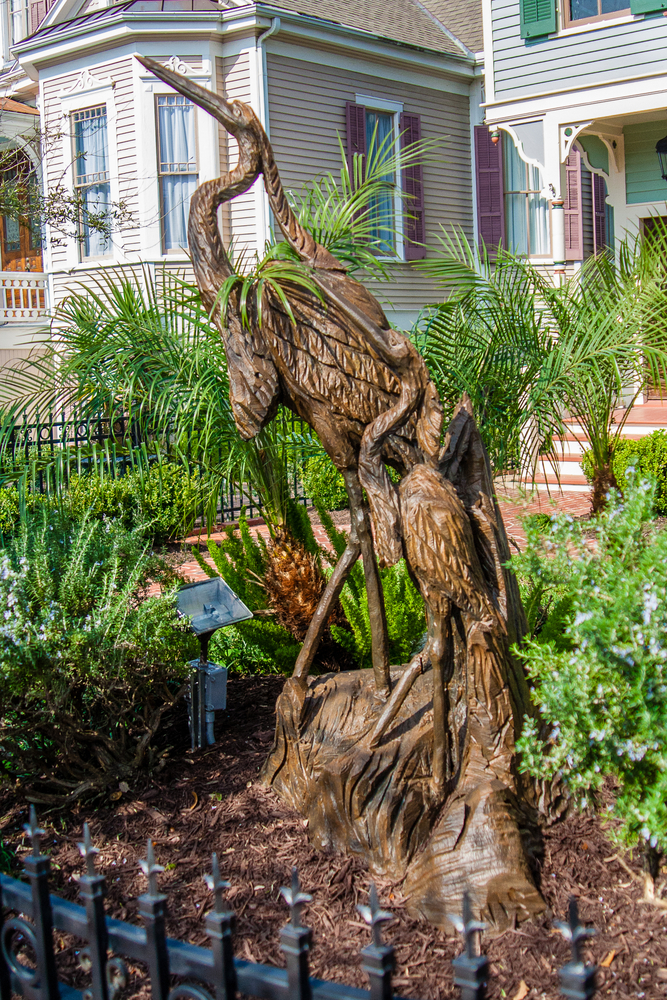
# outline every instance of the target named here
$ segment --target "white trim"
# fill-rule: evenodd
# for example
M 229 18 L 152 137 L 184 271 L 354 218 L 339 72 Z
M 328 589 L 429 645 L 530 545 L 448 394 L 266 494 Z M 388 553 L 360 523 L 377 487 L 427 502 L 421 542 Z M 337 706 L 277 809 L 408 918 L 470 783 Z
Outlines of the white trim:
M 572 25 L 566 28 L 560 30 L 551 37 L 559 38 L 563 38 L 588 32 L 632 23 L 638 20 L 643 20 L 643 16 L 630 14 L 617 18 L 597 21 L 579 25 Z
M 486 100 L 489 104 L 493 104 L 495 100 L 495 90 L 494 67 L 495 64 L 493 42 L 493 23 L 492 0 L 482 0 L 483 37 L 484 43 L 484 83 Z
M 399 114 L 403 112 L 404 107 L 404 103 L 364 94 L 356 93 L 354 102 L 372 110 L 388 112 L 394 114 Z

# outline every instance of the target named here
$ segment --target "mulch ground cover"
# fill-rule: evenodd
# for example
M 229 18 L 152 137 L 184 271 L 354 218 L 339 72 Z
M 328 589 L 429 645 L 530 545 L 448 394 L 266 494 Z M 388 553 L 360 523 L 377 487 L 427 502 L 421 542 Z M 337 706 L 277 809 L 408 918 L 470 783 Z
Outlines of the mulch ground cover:
M 62 814 L 39 813 L 47 834 L 43 844 L 53 859 L 53 891 L 75 900 L 82 861 L 76 846 L 84 820 L 89 822 L 93 839 L 99 848 L 98 867 L 109 878 L 108 913 L 138 923 L 136 898 L 146 887 L 137 862 L 145 856 L 147 837 L 153 838 L 158 861 L 165 869 L 159 884 L 169 897 L 168 935 L 206 946 L 204 915 L 212 903 L 202 875 L 210 870 L 210 852 L 217 851 L 223 876 L 232 884 L 227 896 L 237 915 L 236 955 L 244 959 L 283 966 L 278 935 L 288 916 L 279 888 L 289 883 L 292 864 L 297 864 L 303 888 L 314 896 L 303 917 L 315 934 L 311 968 L 313 976 L 365 987 L 359 952 L 370 938 L 355 906 L 368 900 L 369 874 L 360 860 L 314 850 L 309 844 L 305 821 L 258 781 L 258 772 L 272 742 L 275 699 L 282 683 L 281 677 L 230 678 L 228 689 L 228 709 L 218 727 L 218 746 L 189 754 L 184 718 L 170 731 L 171 756 L 161 772 L 107 803 Z M 552 926 L 552 919 L 565 917 L 569 895 L 577 896 L 582 917 L 599 931 L 589 944 L 588 956 L 601 965 L 599 997 L 661 998 L 667 996 L 667 912 L 640 903 L 639 862 L 610 843 L 597 817 L 576 814 L 546 832 L 540 883 L 549 910 L 543 918 L 483 943 L 491 964 L 490 998 L 558 998 L 557 969 L 568 960 L 569 948 Z M 397 951 L 396 992 L 408 997 L 447 998 L 455 995 L 450 960 L 461 951 L 460 941 L 408 916 L 399 884 L 377 879 L 381 904 L 396 916 L 385 935 Z M 27 850 L 21 826 L 27 819 L 27 807 L 19 788 L 0 795 L 0 833 L 5 849 L 15 850 L 19 861 Z M 73 972 L 75 942 L 61 938 L 59 964 Z M 139 974 L 132 977 L 126 996 L 146 993 Z

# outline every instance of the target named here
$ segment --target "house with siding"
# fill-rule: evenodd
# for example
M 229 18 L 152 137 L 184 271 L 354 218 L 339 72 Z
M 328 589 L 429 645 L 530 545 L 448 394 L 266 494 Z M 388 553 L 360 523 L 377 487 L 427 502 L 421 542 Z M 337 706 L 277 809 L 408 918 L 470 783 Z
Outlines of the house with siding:
M 667 134 L 667 0 L 483 0 L 485 75 L 485 122 L 474 130 L 479 236 L 490 246 L 505 245 L 552 269 L 555 277 L 576 270 L 585 259 L 627 234 L 644 234 L 656 216 L 667 220 L 667 186 L 655 147 Z M 648 392 L 632 410 L 624 434 L 637 437 L 667 425 L 661 392 Z M 573 437 L 563 442 L 560 482 L 569 488 L 588 490 L 578 462 L 581 445 Z M 543 479 L 546 484 L 555 484 L 553 469 L 547 467 Z
M 395 324 L 409 325 L 424 305 L 438 298 L 438 288 L 410 265 L 440 226 L 461 226 L 471 236 L 475 229 L 471 134 L 480 117 L 482 20 L 480 4 L 463 0 L 368 0 L 362 5 L 349 0 L 282 0 L 278 4 L 222 2 L 211 0 L 130 0 L 109 4 L 103 0 L 32 0 L 21 7 L 23 22 L 2 21 L 5 67 L 0 90 L 40 109 L 42 129 L 61 138 L 47 144 L 40 167 L 45 191 L 61 182 L 93 209 L 108 203 L 123 203 L 132 217 L 106 240 L 81 222 L 80 239 L 53 244 L 45 232 L 43 261 L 50 309 L 57 306 L 70 289 L 109 267 L 135 266 L 188 268 L 186 223 L 190 196 L 197 185 L 222 173 L 235 163 L 234 140 L 209 116 L 148 73 L 134 57 L 140 53 L 161 61 L 215 92 L 251 103 L 269 133 L 285 187 L 296 190 L 319 173 L 340 170 L 339 136 L 349 153 L 362 152 L 370 134 L 444 139 L 441 150 L 410 178 L 417 185 L 410 213 L 405 212 L 398 192 L 390 211 L 394 223 L 392 281 L 377 287 Z M 224 241 L 251 255 L 262 250 L 273 223 L 260 179 L 248 192 L 224 207 L 221 223 Z
M 604 246 L 613 246 L 614 236 L 643 231 L 654 216 L 666 216 L 667 183 L 661 173 L 655 145 L 667 132 L 667 0 L 483 0 L 485 71 L 485 126 L 477 129 L 476 154 L 480 236 L 497 246 L 498 240 L 560 270 L 579 263 Z

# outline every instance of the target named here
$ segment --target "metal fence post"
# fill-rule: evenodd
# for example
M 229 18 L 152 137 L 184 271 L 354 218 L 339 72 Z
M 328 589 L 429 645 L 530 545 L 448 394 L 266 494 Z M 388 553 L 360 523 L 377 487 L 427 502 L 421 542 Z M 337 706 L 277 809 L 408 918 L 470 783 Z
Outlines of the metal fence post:
M 144 922 L 147 935 L 147 962 L 150 974 L 152 1000 L 167 1000 L 169 992 L 169 962 L 166 941 L 165 925 L 166 917 L 166 896 L 157 892 L 157 875 L 165 869 L 160 865 L 156 864 L 152 840 L 148 839 L 147 858 L 139 862 L 142 871 L 148 880 L 148 892 L 138 898 L 139 912 Z
M 313 899 L 309 894 L 301 892 L 297 869 L 293 866 L 291 888 L 284 887 L 280 890 L 291 911 L 291 921 L 281 931 L 280 936 L 281 948 L 286 957 L 289 994 L 290 1000 L 311 1000 L 311 993 L 308 958 L 312 939 L 312 930 L 301 924 L 300 915 L 302 907 Z
M 479 935 L 486 925 L 479 921 L 474 921 L 469 895 L 466 891 L 463 898 L 462 914 L 461 918 L 453 916 L 449 918 L 456 928 L 464 936 L 465 944 L 465 951 L 452 961 L 454 972 L 454 982 L 461 990 L 461 1000 L 486 1000 L 486 985 L 488 977 L 488 961 L 484 955 L 480 954 L 479 941 Z
M 236 921 L 233 911 L 224 909 L 223 892 L 229 887 L 229 883 L 221 879 L 217 854 L 212 855 L 212 874 L 205 876 L 206 885 L 214 894 L 214 911 L 206 915 L 205 923 L 206 930 L 211 942 L 211 948 L 213 955 L 215 975 L 215 992 L 216 1000 L 235 1000 L 237 991 L 237 979 L 233 953 L 233 937 Z
M 53 926 L 48 884 L 50 865 L 50 857 L 40 854 L 40 843 L 45 830 L 38 828 L 34 804 L 30 806 L 30 822 L 23 827 L 32 841 L 32 853 L 25 859 L 25 872 L 31 882 L 33 910 L 34 940 L 32 943 L 34 948 L 41 996 L 47 1000 L 59 1000 L 59 991 L 53 941 Z
M 381 933 L 383 924 L 393 919 L 392 914 L 380 909 L 375 883 L 371 883 L 369 898 L 370 906 L 358 905 L 357 909 L 363 919 L 371 927 L 372 939 L 371 944 L 365 947 L 361 951 L 363 969 L 369 977 L 371 1000 L 391 1000 L 393 995 L 392 986 L 392 974 L 395 967 L 394 948 L 383 943 Z
M 11 1000 L 12 994 L 11 982 L 9 966 L 4 956 L 2 948 L 0 946 L 0 1000 Z M 4 905 L 2 895 L 2 886 L 0 882 L 0 941 L 4 940 L 3 930 L 4 920 Z
M 92 996 L 97 1000 L 108 1000 L 107 977 L 107 961 L 108 939 L 104 907 L 104 897 L 106 893 L 105 878 L 95 871 L 94 858 L 98 851 L 91 843 L 89 826 L 85 822 L 83 830 L 83 841 L 77 845 L 86 865 L 86 874 L 79 879 L 80 895 L 85 905 L 88 929 L 88 947 L 85 953 L 91 964 Z
M 581 955 L 581 947 L 584 940 L 597 932 L 593 929 L 585 927 L 579 922 L 578 907 L 575 897 L 570 897 L 568 909 L 568 923 L 557 921 L 553 924 L 571 944 L 571 960 L 559 970 L 559 975 L 562 995 L 570 1000 L 591 1000 L 596 992 L 596 986 L 597 966 L 585 964 Z

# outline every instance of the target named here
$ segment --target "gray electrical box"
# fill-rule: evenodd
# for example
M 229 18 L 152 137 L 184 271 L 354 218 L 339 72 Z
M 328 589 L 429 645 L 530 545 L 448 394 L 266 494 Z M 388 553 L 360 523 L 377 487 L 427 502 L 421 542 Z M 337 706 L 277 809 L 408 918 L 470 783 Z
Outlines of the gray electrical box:
M 227 668 L 208 662 L 208 645 L 211 635 L 219 628 L 253 618 L 252 613 L 221 577 L 183 586 L 177 594 L 177 608 L 180 617 L 189 619 L 190 628 L 199 638 L 201 652 L 199 660 L 190 661 L 191 673 L 190 690 L 186 696 L 189 703 L 189 722 L 193 749 L 213 744 L 215 740 L 214 728 L 215 712 L 226 708 Z

